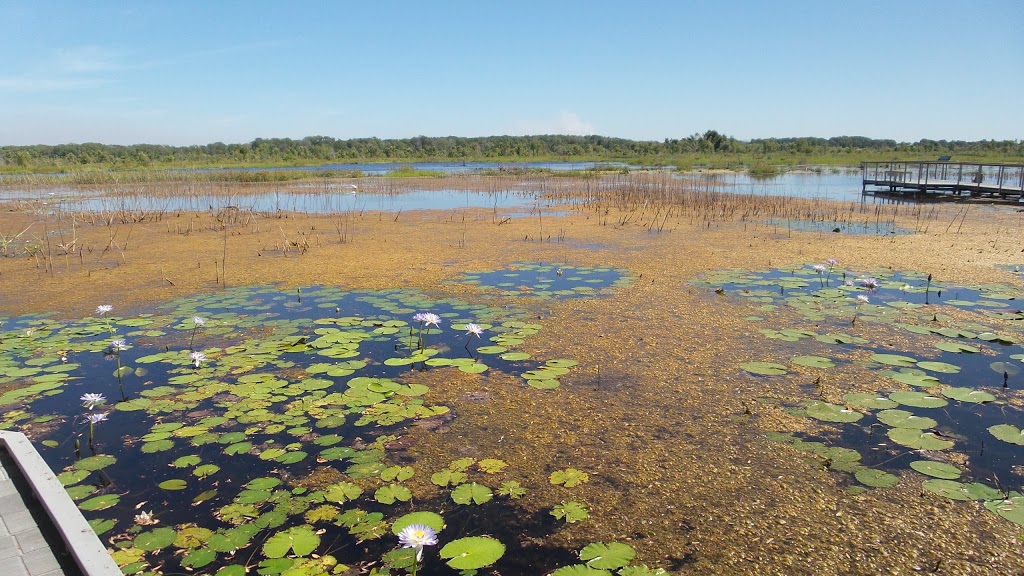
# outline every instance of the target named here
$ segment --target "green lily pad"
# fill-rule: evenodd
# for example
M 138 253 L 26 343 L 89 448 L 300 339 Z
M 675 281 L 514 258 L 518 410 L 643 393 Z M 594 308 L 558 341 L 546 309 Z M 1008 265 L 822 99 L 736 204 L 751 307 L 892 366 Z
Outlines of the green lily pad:
M 182 490 L 187 487 L 187 481 L 180 479 L 171 479 L 159 483 L 158 486 L 165 490 L 173 491 Z
M 991 487 L 977 482 L 969 483 L 962 483 L 951 480 L 941 479 L 931 479 L 922 483 L 922 487 L 931 492 L 950 499 L 963 501 L 976 500 L 1001 500 L 1003 496 L 1001 492 Z
M 780 364 L 768 362 L 750 362 L 739 365 L 741 368 L 753 374 L 760 375 L 782 375 L 787 373 L 787 370 L 785 366 Z
M 490 501 L 493 497 L 493 491 L 488 487 L 474 482 L 458 485 L 452 493 L 452 498 L 456 503 L 464 505 L 475 504 L 479 505 Z
M 893 428 L 887 431 L 888 437 L 895 442 L 903 446 L 914 449 L 931 450 L 943 450 L 952 447 L 955 442 L 942 438 L 931 432 L 923 432 L 919 429 L 905 428 Z
M 585 483 L 589 480 L 589 475 L 585 472 L 572 468 L 556 471 L 550 474 L 549 480 L 551 484 L 562 485 L 568 488 L 574 487 L 580 484 Z
M 1011 376 L 1015 376 L 1021 373 L 1021 369 L 1020 365 L 1014 363 L 999 361 L 990 363 L 991 369 L 999 374 L 1005 374 Z
M 627 565 L 635 556 L 636 552 L 632 547 L 626 544 L 615 542 L 608 544 L 597 542 L 588 545 L 581 550 L 579 555 L 581 560 L 585 562 L 590 567 L 598 569 L 616 569 Z
M 439 554 L 441 558 L 448 560 L 447 564 L 457 570 L 475 570 L 492 564 L 504 555 L 505 547 L 500 541 L 489 537 L 465 537 L 450 542 L 440 549 Z
M 957 342 L 948 342 L 944 341 L 935 344 L 935 347 L 946 352 L 959 353 L 976 353 L 980 352 L 980 348 Z
M 162 549 L 167 547 L 174 543 L 177 534 L 173 528 L 165 527 L 161 527 L 148 532 L 144 532 L 138 535 L 134 540 L 134 546 L 140 550 L 151 551 Z
M 1000 424 L 989 427 L 988 430 L 996 438 L 1009 443 L 1019 445 L 1024 445 L 1024 431 L 1016 426 L 1009 424 Z
M 910 463 L 911 468 L 923 474 L 936 478 L 943 479 L 954 480 L 960 477 L 962 473 L 960 469 L 950 464 L 928 460 L 918 460 Z
M 844 402 L 850 405 L 870 409 L 885 409 L 897 407 L 899 404 L 891 400 L 886 397 L 875 394 L 859 393 L 849 393 L 843 396 Z
M 572 501 L 564 501 L 554 507 L 550 513 L 554 517 L 559 520 L 564 519 L 566 523 L 571 524 L 584 520 L 589 517 L 589 512 L 585 506 L 578 502 Z
M 917 363 L 917 367 L 934 372 L 953 374 L 961 372 L 961 367 L 955 365 L 942 362 L 928 361 L 922 361 Z
M 896 409 L 884 410 L 877 413 L 876 416 L 879 421 L 890 426 L 898 428 L 925 429 L 935 427 L 939 423 L 931 418 L 917 416 L 908 411 Z
M 848 409 L 844 406 L 832 404 L 824 402 L 817 401 L 809 404 L 805 410 L 808 416 L 822 421 L 842 423 L 850 423 L 855 422 L 864 417 L 863 413 Z
M 93 471 L 99 470 L 114 464 L 117 460 L 115 456 L 101 454 L 95 456 L 87 457 L 75 462 L 74 467 L 80 470 Z
M 396 519 L 392 525 L 392 530 L 393 534 L 397 535 L 405 528 L 410 525 L 417 524 L 421 524 L 430 527 L 439 533 L 444 527 L 444 521 L 443 517 L 436 513 L 428 511 L 419 511 L 404 515 Z
M 985 502 L 985 507 L 989 510 L 1018 525 L 1024 525 L 1024 496 L 1016 496 L 1003 500 L 994 500 Z
M 889 397 L 900 404 L 913 407 L 924 408 L 940 408 L 945 406 L 949 403 L 945 399 L 932 396 L 923 392 L 905 391 L 891 393 Z
M 891 354 L 881 354 L 875 353 L 870 358 L 874 361 L 883 364 L 901 367 L 911 367 L 917 364 L 917 360 L 914 358 L 906 356 Z
M 989 393 L 969 388 L 961 387 L 947 387 L 942 389 L 942 394 L 948 398 L 962 402 L 973 403 L 981 403 L 994 402 L 997 398 Z
M 879 470 L 868 468 L 860 468 L 855 474 L 856 479 L 863 484 L 875 488 L 885 488 L 894 486 L 898 484 L 900 480 L 899 476 Z
M 115 506 L 120 500 L 120 496 L 116 494 L 105 494 L 79 503 L 78 506 L 81 510 L 94 511 L 103 510 Z
M 376 501 L 382 504 L 389 505 L 395 503 L 396 501 L 407 502 L 412 498 L 412 493 L 407 487 L 396 484 L 390 484 L 380 488 L 375 492 L 374 497 Z
M 297 556 L 301 557 L 309 555 L 320 543 L 320 538 L 315 532 L 312 527 L 304 525 L 291 528 L 285 531 L 280 532 L 269 538 L 263 547 L 264 554 L 269 558 L 282 558 L 291 551 Z

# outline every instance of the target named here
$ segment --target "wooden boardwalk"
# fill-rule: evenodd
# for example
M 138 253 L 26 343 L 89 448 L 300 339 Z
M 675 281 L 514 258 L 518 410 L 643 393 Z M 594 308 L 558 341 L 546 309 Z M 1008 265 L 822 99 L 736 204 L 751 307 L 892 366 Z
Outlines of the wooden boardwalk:
M 26 437 L 18 432 L 0 431 L 0 576 L 121 576 L 121 572 L 61 484 Z
M 1007 198 L 1015 198 L 1024 203 L 1024 164 L 977 163 L 940 161 L 907 161 L 903 162 L 862 162 L 862 193 L 879 193 L 925 195 L 946 195 L 976 197 L 981 196 Z

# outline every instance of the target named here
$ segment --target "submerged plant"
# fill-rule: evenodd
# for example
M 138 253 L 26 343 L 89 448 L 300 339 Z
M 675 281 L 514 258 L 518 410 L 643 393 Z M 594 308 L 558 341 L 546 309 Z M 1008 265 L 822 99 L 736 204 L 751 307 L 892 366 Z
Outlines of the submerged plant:
M 413 564 L 412 574 L 416 575 L 418 564 L 422 559 L 423 547 L 437 545 L 438 541 L 436 531 L 432 528 L 423 524 L 413 524 L 404 528 L 398 535 L 399 541 L 403 548 L 414 548 L 416 551 L 416 560 Z

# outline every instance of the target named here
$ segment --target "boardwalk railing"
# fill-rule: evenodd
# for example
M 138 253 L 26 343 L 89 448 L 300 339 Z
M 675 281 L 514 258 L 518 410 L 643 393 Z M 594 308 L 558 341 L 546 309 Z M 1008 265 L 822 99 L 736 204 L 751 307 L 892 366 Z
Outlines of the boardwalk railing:
M 905 161 L 901 162 L 865 162 L 861 164 L 863 181 L 862 192 L 869 192 L 868 186 L 887 188 L 889 192 L 932 193 L 961 195 L 966 193 L 972 196 L 984 195 L 1005 197 L 1016 196 L 1020 198 L 1024 192 L 1024 164 L 980 163 L 932 161 Z

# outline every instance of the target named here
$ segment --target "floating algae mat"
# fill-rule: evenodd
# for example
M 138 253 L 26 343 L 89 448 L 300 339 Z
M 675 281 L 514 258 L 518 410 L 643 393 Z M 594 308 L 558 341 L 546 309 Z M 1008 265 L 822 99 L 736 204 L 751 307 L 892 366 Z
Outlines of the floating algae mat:
M 577 362 L 563 358 L 538 359 L 517 348 L 543 327 L 524 320 L 524 312 L 452 300 L 436 300 L 412 290 L 349 292 L 323 287 L 286 291 L 256 286 L 180 300 L 132 315 L 103 304 L 92 317 L 67 321 L 37 315 L 6 319 L 0 328 L 0 426 L 28 431 L 96 531 L 116 548 L 113 556 L 125 573 L 282 574 L 347 574 L 350 567 L 372 565 L 405 573 L 416 563 L 415 549 L 399 547 L 399 535 L 422 538 L 436 530 L 441 545 L 429 560 L 431 573 L 448 574 L 490 566 L 507 574 L 539 570 L 573 574 L 571 565 L 614 548 L 615 568 L 627 567 L 635 552 L 626 543 L 593 544 L 580 550 L 524 549 L 523 535 L 541 539 L 561 522 L 578 522 L 588 517 L 587 507 L 570 499 L 552 510 L 549 522 L 539 522 L 521 507 L 530 482 L 497 458 L 459 458 L 434 470 L 410 460 L 396 439 L 414 422 L 434 430 L 454 418 L 448 407 L 423 401 L 430 388 L 417 380 L 424 371 L 477 374 L 498 371 L 521 376 L 524 399 L 550 393 Z M 572 489 L 587 480 L 587 472 L 569 468 L 552 473 L 550 483 Z M 412 479 L 429 480 L 435 491 L 412 505 Z M 665 572 L 632 565 L 633 575 Z
M 1024 378 L 1024 291 L 1013 285 L 958 286 L 936 282 L 928 274 L 879 270 L 854 273 L 831 262 L 789 270 L 715 272 L 695 282 L 723 296 L 737 296 L 748 300 L 760 313 L 749 318 L 756 323 L 766 320 L 764 314 L 784 309 L 796 312 L 808 325 L 759 329 L 763 337 L 789 343 L 792 351 L 788 358 L 760 359 L 740 365 L 755 378 L 814 377 L 816 384 L 810 387 L 820 395 L 790 407 L 788 412 L 823 423 L 820 434 L 770 434 L 813 456 L 815 463 L 849 475 L 862 487 L 881 488 L 893 486 L 915 474 L 924 489 L 946 499 L 982 501 L 986 508 L 1016 523 L 1024 524 Z M 822 400 L 818 384 L 831 379 L 828 371 L 851 363 L 868 372 L 868 380 L 882 383 L 876 391 L 860 392 L 854 382 L 836 384 L 843 390 L 841 403 Z M 909 342 L 895 349 L 892 341 Z
M 607 267 L 583 267 L 555 264 L 518 262 L 499 270 L 475 272 L 465 274 L 455 282 L 474 285 L 484 289 L 499 290 L 501 296 L 508 297 L 525 296 L 541 299 L 558 299 L 592 297 L 612 294 L 614 289 L 629 285 L 633 280 L 626 269 Z

